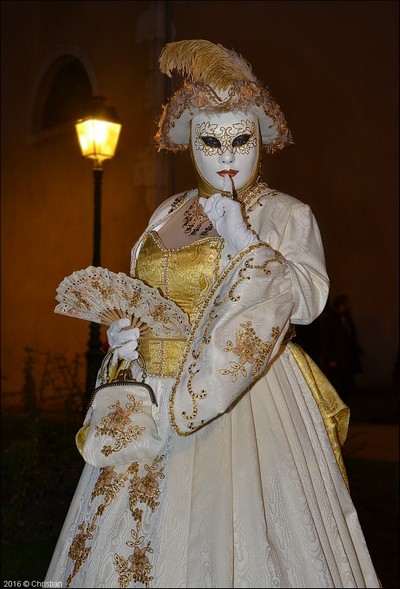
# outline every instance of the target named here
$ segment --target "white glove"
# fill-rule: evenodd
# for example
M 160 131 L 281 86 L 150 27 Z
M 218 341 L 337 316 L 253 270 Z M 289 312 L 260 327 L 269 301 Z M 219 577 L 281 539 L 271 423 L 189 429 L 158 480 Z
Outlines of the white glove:
M 225 240 L 231 248 L 237 253 L 246 247 L 257 242 L 257 238 L 247 227 L 242 214 L 240 203 L 232 199 L 224 197 L 221 194 L 217 193 L 206 199 L 202 197 L 198 199 L 203 208 L 204 212 L 210 220 L 214 228 Z
M 139 328 L 124 329 L 131 325 L 129 318 L 123 318 L 114 322 L 113 322 L 107 331 L 108 342 L 111 348 L 115 349 L 116 356 L 122 360 L 131 361 L 136 360 L 138 357 L 137 346 L 138 348 L 138 341 L 140 334 Z

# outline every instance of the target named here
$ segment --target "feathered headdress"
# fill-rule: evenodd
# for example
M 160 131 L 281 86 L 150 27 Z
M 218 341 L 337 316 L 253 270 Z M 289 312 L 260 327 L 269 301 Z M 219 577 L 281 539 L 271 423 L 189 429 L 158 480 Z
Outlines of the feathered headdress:
M 293 141 L 283 113 L 275 101 L 254 75 L 250 64 L 240 55 L 233 51 L 205 40 L 186 40 L 167 44 L 162 51 L 159 61 L 161 72 L 171 77 L 174 70 L 184 78 L 184 85 L 173 94 L 163 109 L 158 126 L 158 131 L 155 138 L 159 148 L 175 151 L 187 149 L 190 141 L 190 123 L 193 116 L 200 113 L 209 114 L 225 113 L 233 111 L 252 112 L 258 117 L 263 144 L 270 153 L 280 149 Z

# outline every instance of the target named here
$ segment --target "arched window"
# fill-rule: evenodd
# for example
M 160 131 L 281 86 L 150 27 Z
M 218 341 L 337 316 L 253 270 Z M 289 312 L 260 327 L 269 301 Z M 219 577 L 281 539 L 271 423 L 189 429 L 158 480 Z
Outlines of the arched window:
M 58 58 L 50 65 L 41 81 L 37 95 L 34 112 L 33 131 L 38 132 L 79 119 L 85 106 L 92 95 L 92 90 L 89 76 L 79 59 L 71 55 L 65 55 Z

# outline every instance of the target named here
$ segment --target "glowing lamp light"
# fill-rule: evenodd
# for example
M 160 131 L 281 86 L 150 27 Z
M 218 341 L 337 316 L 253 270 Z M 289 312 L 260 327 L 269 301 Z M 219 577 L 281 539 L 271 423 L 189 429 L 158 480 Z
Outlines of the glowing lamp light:
M 98 168 L 102 168 L 102 162 L 113 157 L 115 153 L 119 137 L 121 126 L 114 108 L 105 105 L 105 97 L 93 97 L 87 116 L 77 121 L 75 125 L 76 130 L 81 150 L 83 156 L 94 161 L 94 166 Z
M 103 161 L 112 158 L 115 154 L 121 127 L 115 109 L 106 105 L 104 97 L 98 96 L 92 98 L 81 119 L 76 122 L 75 127 L 83 157 L 93 160 L 94 200 L 93 231 L 93 245 L 92 266 L 99 267 L 101 262 L 101 220 Z M 87 363 L 86 378 L 86 389 L 87 401 L 91 397 L 91 393 L 95 387 L 97 374 L 104 356 L 100 334 L 100 325 L 91 321 L 86 356 Z

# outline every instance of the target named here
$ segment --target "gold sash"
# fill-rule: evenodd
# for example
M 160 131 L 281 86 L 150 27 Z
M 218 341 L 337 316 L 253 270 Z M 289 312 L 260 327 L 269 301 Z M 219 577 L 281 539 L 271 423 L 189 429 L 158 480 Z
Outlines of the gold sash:
M 348 488 L 348 480 L 342 454 L 342 449 L 347 437 L 350 415 L 350 410 L 339 397 L 338 393 L 319 368 L 300 346 L 291 342 L 286 345 L 295 359 L 312 393 L 321 413 L 330 442 L 331 446 L 345 482 Z

